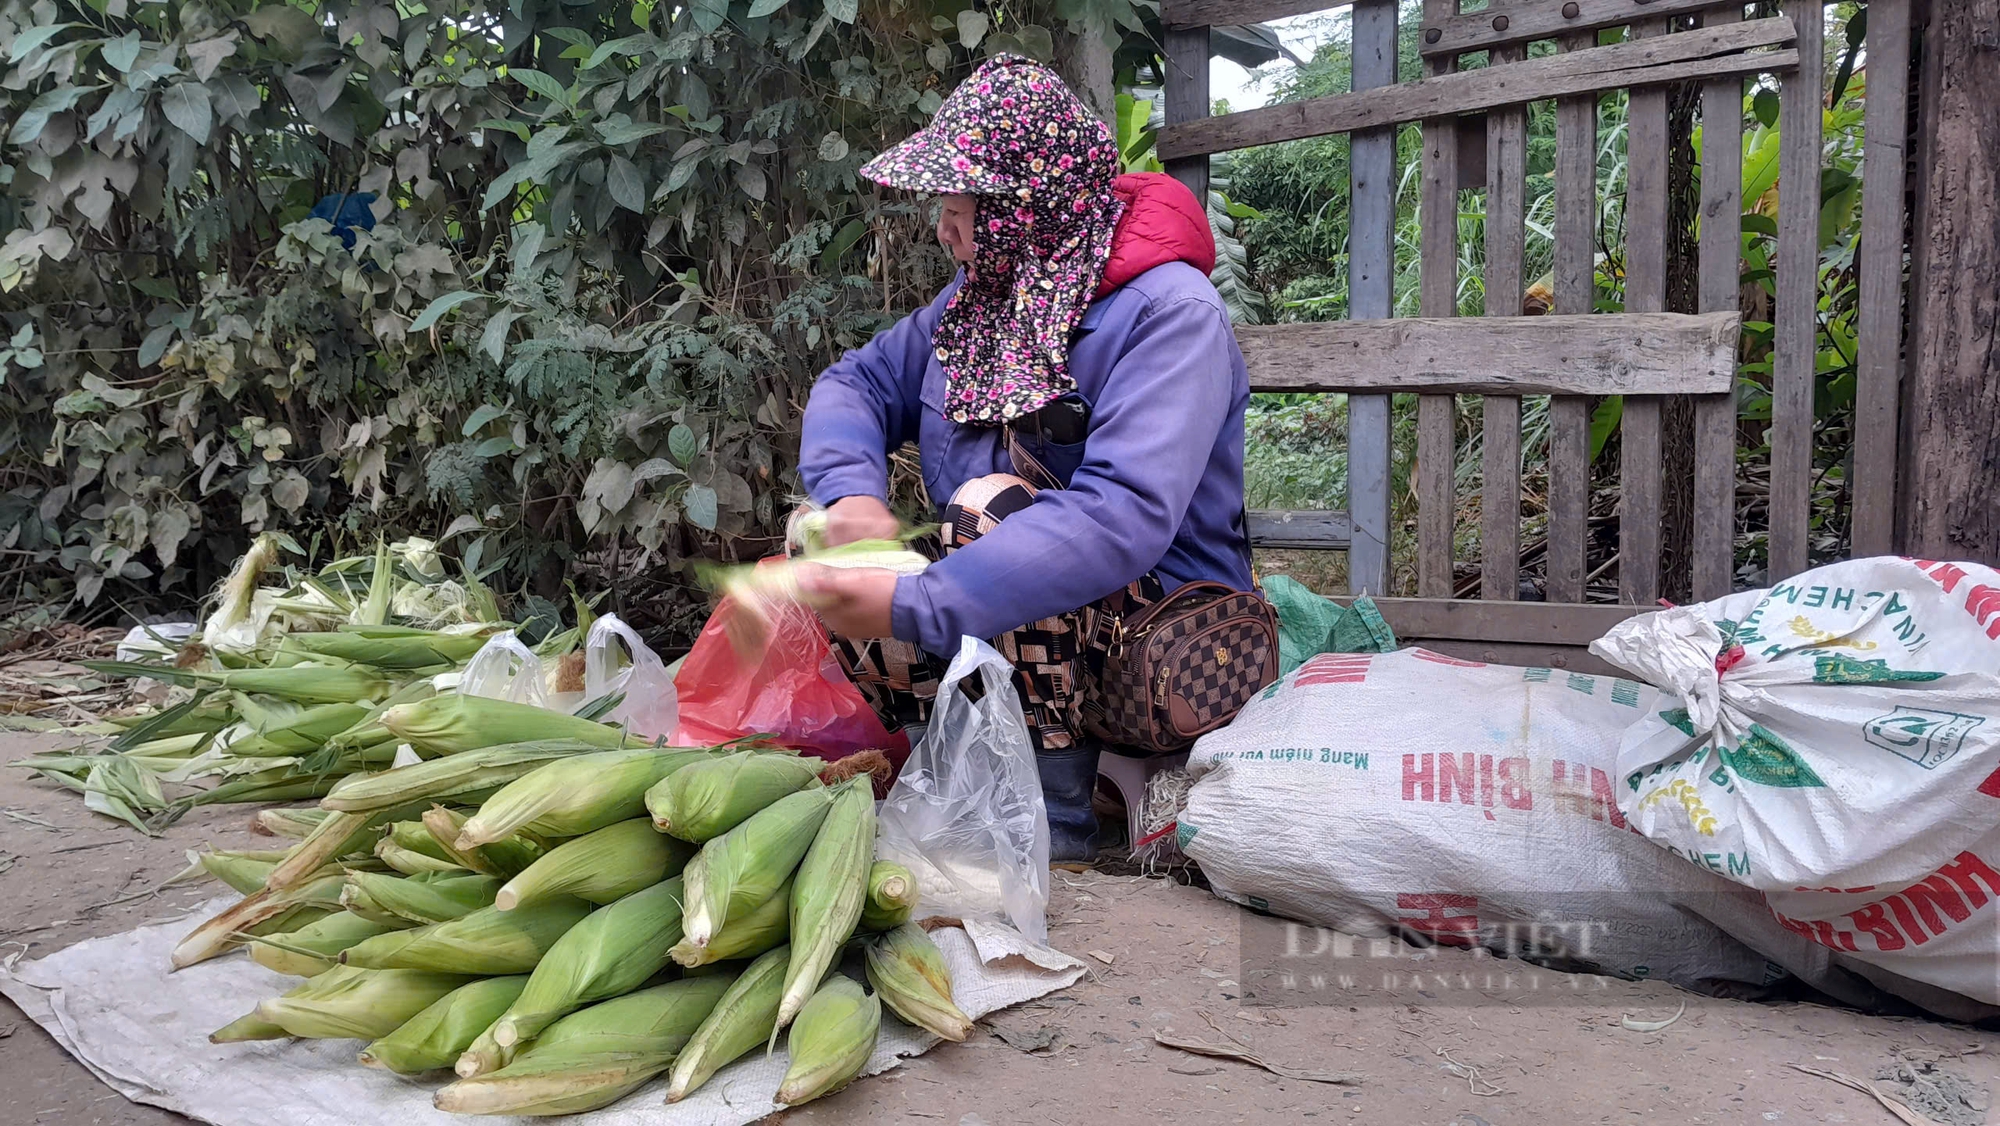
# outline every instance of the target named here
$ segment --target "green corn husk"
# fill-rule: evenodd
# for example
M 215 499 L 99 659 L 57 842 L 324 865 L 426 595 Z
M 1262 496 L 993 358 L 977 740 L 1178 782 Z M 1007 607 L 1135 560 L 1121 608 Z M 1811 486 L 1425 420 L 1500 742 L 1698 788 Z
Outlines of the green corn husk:
M 881 1018 L 881 1002 L 851 979 L 835 974 L 815 991 L 799 1012 L 786 1041 L 790 1062 L 775 1099 L 784 1105 L 795 1106 L 840 1090 L 855 1078 L 873 1053 L 878 1038 Z
M 590 912 L 589 905 L 570 897 L 556 897 L 508 913 L 487 907 L 453 920 L 378 936 L 341 952 L 340 964 L 379 969 L 417 969 L 493 976 L 529 973 L 560 938 Z
M 917 885 L 912 873 L 905 867 L 894 862 L 877 860 L 869 870 L 867 899 L 863 906 L 857 929 L 866 932 L 888 931 L 911 920 L 919 898 Z
M 956 1043 L 967 1039 L 973 1022 L 956 1006 L 949 972 L 939 951 L 925 930 L 908 922 L 869 941 L 865 949 L 866 975 L 877 994 L 891 1010 L 910 1023 Z
M 341 953 L 356 944 L 403 928 L 373 921 L 346 911 L 338 911 L 303 927 L 251 942 L 247 950 L 252 960 L 276 972 L 303 977 L 313 977 L 338 964 Z
M 834 802 L 831 789 L 816 788 L 790 794 L 755 814 L 729 832 L 706 843 L 683 872 L 688 886 L 686 937 L 693 946 L 705 946 L 731 916 L 747 912 L 776 892 L 804 857 Z
M 819 760 L 783 754 L 743 751 L 694 764 L 673 774 L 647 792 L 645 802 L 656 830 L 698 844 L 723 834 L 778 799 L 814 784 L 823 763 Z
M 317 656 L 330 657 L 389 671 L 415 671 L 460 665 L 469 660 L 486 642 L 492 630 L 484 629 L 478 632 L 459 632 L 447 633 L 428 631 L 398 636 L 373 636 L 358 630 L 344 630 L 339 632 L 290 634 L 284 643 Z
M 473 980 L 468 976 L 402 969 L 373 970 L 338 965 L 281 996 L 259 1003 L 256 1014 L 296 1037 L 375 1040 L 386 1035 L 447 994 Z
M 468 1046 L 515 1001 L 528 980 L 527 975 L 512 975 L 479 980 L 452 991 L 385 1036 L 370 1043 L 358 1056 L 362 1065 L 382 1068 L 399 1074 L 412 1075 L 451 1067 Z
M 439 859 L 401 847 L 386 838 L 377 845 L 376 855 L 393 870 L 408 875 L 427 873 L 447 874 L 471 874 L 468 870 L 451 861 Z
M 254 1011 L 235 1020 L 211 1033 L 208 1038 L 211 1043 L 219 1044 L 291 1038 L 291 1034 L 279 1026 L 264 1018 Z
M 861 776 L 835 786 L 835 802 L 798 869 L 790 899 L 791 960 L 776 1027 L 787 1027 L 810 997 L 855 929 L 866 897 L 874 843 L 876 817 L 871 777 Z
M 811 563 L 829 567 L 883 569 L 906 575 L 924 572 L 931 560 L 907 547 L 905 540 L 860 540 L 828 548 L 814 541 L 810 533 L 803 553 L 780 562 L 735 566 L 704 565 L 698 568 L 698 578 L 730 604 L 724 623 L 731 645 L 745 658 L 764 652 L 778 616 L 801 607 L 817 608 L 801 587 L 797 575 L 798 564 Z M 906 539 L 922 535 L 928 528 L 903 532 Z
M 231 851 L 197 853 L 192 851 L 188 853 L 192 866 L 243 895 L 249 895 L 263 889 L 270 873 L 282 859 L 282 853 L 274 854 L 269 851 Z M 168 882 L 178 882 L 183 872 Z
M 789 941 L 792 881 L 788 879 L 775 893 L 748 911 L 733 917 L 703 946 L 696 946 L 684 938 L 670 950 L 670 956 L 682 967 L 692 969 L 725 961 L 755 957 Z
M 669 1068 L 731 984 L 725 975 L 710 975 L 662 984 L 579 1010 L 555 1022 L 525 1052 L 503 1069 L 444 1086 L 434 1097 L 437 1109 L 460 1114 L 555 1115 L 577 1113 L 611 1104 Z
M 369 714 L 370 709 L 363 705 L 352 703 L 330 703 L 307 708 L 284 724 L 261 730 L 228 744 L 227 753 L 235 757 L 269 757 L 302 756 L 317 750 L 329 739 L 354 725 Z
M 462 831 L 467 815 L 435 805 L 423 815 L 422 822 L 432 839 L 447 856 L 469 870 L 510 879 L 520 874 L 548 852 L 542 844 L 518 835 L 478 848 L 462 850 L 455 847 L 455 841 Z
M 133 662 L 95 661 L 81 663 L 93 671 L 110 676 L 151 678 L 190 687 L 217 686 L 236 692 L 271 696 L 306 704 L 356 703 L 378 697 L 389 690 L 390 683 L 374 672 L 355 667 L 339 668 L 322 665 L 301 665 L 283 668 L 244 668 L 215 672 Z
M 405 820 L 391 823 L 385 828 L 384 839 L 401 848 L 461 867 L 451 852 L 438 842 L 426 824 L 420 820 Z
M 309 807 L 305 808 L 269 809 L 260 811 L 253 817 L 253 829 L 278 837 L 294 840 L 303 840 L 329 815 L 330 811 Z
M 419 802 L 470 802 L 472 793 L 487 795 L 551 761 L 602 749 L 595 745 L 570 738 L 501 744 L 464 752 L 371 775 L 356 775 L 343 779 L 321 798 L 321 808 L 342 812 L 361 813 Z
M 678 1102 L 698 1088 L 722 1068 L 766 1041 L 774 1026 L 790 955 L 787 947 L 779 946 L 758 957 L 737 976 L 672 1065 L 666 1099 L 667 1103 Z
M 276 891 L 266 889 L 252 894 L 202 923 L 177 944 L 171 955 L 171 968 L 179 970 L 224 953 L 261 928 L 275 933 L 305 925 L 310 920 L 297 917 L 296 912 L 307 909 L 339 910 L 340 889 L 346 877 L 337 869 L 291 887 Z
M 421 812 L 421 806 L 404 805 L 362 813 L 338 813 L 323 820 L 311 833 L 292 848 L 267 879 L 266 887 L 275 890 L 287 887 L 328 863 L 351 854 L 372 852 L 382 826 Z
M 680 873 L 692 855 L 692 846 L 657 833 L 646 818 L 633 818 L 563 842 L 507 883 L 498 894 L 495 905 L 504 912 L 555 895 L 572 895 L 596 904 L 606 904 Z
M 710 751 L 629 749 L 588 754 L 551 762 L 505 786 L 466 821 L 453 847 L 461 849 L 476 848 L 524 831 L 545 836 L 578 836 L 645 814 L 644 795 L 649 788 L 681 767 L 708 758 Z
M 546 954 L 519 999 L 458 1062 L 458 1075 L 468 1078 L 494 1070 L 510 1061 L 523 1044 L 541 1034 L 550 1024 L 581 1006 L 629 992 L 670 964 L 668 951 L 681 936 L 682 879 L 674 877 L 599 909 L 569 930 Z
M 359 872 L 349 874 L 339 900 L 346 909 L 376 921 L 401 920 L 420 925 L 445 922 L 491 906 L 503 882 L 496 877 L 473 875 L 405 877 Z
M 622 729 L 526 704 L 454 693 L 388 709 L 378 719 L 385 727 L 425 756 L 443 756 L 486 747 L 532 740 L 574 740 L 606 749 L 628 746 L 628 737 Z

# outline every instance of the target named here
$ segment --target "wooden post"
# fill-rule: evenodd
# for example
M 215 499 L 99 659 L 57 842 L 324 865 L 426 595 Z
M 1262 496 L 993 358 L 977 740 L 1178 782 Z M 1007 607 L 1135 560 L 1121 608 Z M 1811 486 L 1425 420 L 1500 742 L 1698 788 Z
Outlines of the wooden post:
M 1169 126 L 1210 116 L 1210 64 L 1211 34 L 1208 26 L 1169 30 L 1165 34 L 1166 71 L 1164 97 L 1164 119 Z M 1209 188 L 1209 161 L 1206 155 L 1168 159 L 1163 162 L 1166 170 L 1190 189 L 1203 207 L 1207 207 Z
M 1911 503 L 1904 507 L 1904 552 L 1924 557 L 2000 564 L 2000 222 L 2000 176 L 2000 114 L 2000 0 L 1933 0 L 1923 46 L 1919 167 L 1921 181 L 1912 270 L 1913 309 L 1908 369 L 1909 404 L 1905 467 Z
M 1354 133 L 1351 138 L 1350 315 L 1357 320 L 1392 317 L 1395 259 L 1396 128 L 1391 126 Z M 1348 402 L 1348 505 L 1353 528 L 1348 567 L 1351 593 L 1380 596 L 1389 593 L 1391 470 L 1391 397 L 1387 395 L 1353 395 Z M 1395 85 L 1397 78 L 1397 5 L 1395 0 L 1358 0 L 1353 9 L 1352 86 L 1356 90 Z

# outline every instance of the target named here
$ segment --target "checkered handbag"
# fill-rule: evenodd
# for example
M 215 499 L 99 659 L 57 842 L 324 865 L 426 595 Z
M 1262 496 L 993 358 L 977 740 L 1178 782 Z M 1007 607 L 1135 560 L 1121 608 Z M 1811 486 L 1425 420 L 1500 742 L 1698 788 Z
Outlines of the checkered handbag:
M 1202 735 L 1231 721 L 1248 701 L 1275 680 L 1278 666 L 1277 624 L 1274 609 L 1256 593 L 1236 591 L 1221 583 L 1201 582 L 1185 586 L 1129 617 L 1101 614 L 1091 626 L 1087 645 L 1102 646 L 1102 670 L 1092 671 L 1092 661 L 1084 662 L 1081 717 L 1086 732 L 1116 747 L 1158 754 L 1181 752 Z

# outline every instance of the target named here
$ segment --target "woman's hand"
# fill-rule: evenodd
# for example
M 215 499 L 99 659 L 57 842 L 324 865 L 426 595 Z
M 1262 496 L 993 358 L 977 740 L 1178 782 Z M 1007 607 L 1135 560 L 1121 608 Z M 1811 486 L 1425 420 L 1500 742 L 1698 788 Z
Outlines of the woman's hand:
M 827 509 L 826 545 L 833 546 L 864 540 L 880 540 L 895 539 L 901 530 L 899 522 L 882 501 L 870 496 L 851 496 L 836 502 Z
M 796 575 L 806 602 L 836 635 L 853 640 L 879 639 L 892 636 L 891 611 L 898 575 L 892 571 L 876 568 L 837 568 L 802 563 L 797 566 Z

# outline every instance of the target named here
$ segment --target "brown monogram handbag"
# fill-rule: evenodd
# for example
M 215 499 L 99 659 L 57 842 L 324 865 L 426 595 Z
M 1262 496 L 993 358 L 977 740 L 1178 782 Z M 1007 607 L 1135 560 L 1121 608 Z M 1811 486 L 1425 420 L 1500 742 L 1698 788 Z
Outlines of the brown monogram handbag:
M 1258 593 L 1238 591 L 1216 582 L 1195 582 L 1179 588 L 1158 601 L 1121 613 L 1094 607 L 1083 611 L 1082 657 L 1079 661 L 1079 719 L 1084 732 L 1122 750 L 1168 755 L 1187 749 L 1198 737 L 1231 722 L 1247 702 L 1275 680 L 1279 663 L 1276 612 Z M 1040 488 L 1061 486 L 1022 446 L 1018 431 L 1010 431 L 1009 451 L 1018 473 Z

